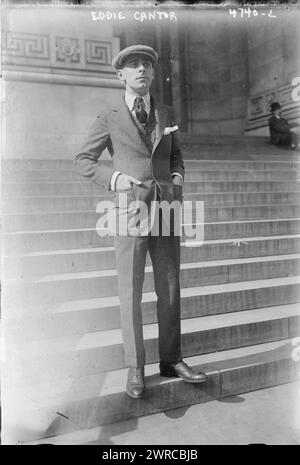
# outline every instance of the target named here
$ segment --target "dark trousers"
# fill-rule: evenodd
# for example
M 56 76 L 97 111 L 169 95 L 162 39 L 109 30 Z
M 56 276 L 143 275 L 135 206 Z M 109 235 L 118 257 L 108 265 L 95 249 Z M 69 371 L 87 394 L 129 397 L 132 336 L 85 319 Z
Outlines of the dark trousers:
M 159 333 L 159 354 L 160 360 L 175 363 L 181 360 L 180 297 L 180 284 L 179 280 L 180 266 L 180 236 L 153 236 L 149 235 L 140 237 L 126 236 L 115 236 L 115 247 L 118 277 L 121 323 L 125 356 L 125 362 L 128 367 L 139 367 L 145 365 L 145 352 L 143 338 L 143 332 L 141 306 L 146 257 L 148 250 L 152 261 L 155 291 L 157 295 L 157 314 Z
M 298 144 L 298 136 L 295 132 L 291 131 L 289 133 L 285 134 L 281 134 L 277 141 L 276 141 L 275 145 L 290 146 L 293 144 L 296 145 Z

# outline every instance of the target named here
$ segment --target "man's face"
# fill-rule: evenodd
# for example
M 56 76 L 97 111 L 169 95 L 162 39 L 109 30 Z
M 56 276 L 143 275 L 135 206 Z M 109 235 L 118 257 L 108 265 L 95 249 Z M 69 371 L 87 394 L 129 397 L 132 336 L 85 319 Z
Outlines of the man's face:
M 154 69 L 151 60 L 144 55 L 135 54 L 137 55 L 131 55 L 125 60 L 123 64 L 123 68 L 118 70 L 117 74 L 120 80 L 124 81 L 127 89 L 132 91 L 142 96 L 148 93 L 151 84 L 154 78 Z
M 279 108 L 275 110 L 274 113 L 276 116 L 281 116 L 281 108 Z

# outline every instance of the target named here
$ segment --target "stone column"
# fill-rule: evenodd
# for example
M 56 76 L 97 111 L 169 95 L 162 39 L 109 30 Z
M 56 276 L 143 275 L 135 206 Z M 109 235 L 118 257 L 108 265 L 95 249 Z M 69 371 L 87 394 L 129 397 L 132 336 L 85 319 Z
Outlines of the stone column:
M 255 135 L 269 135 L 268 120 L 270 116 L 270 104 L 274 101 L 279 101 L 283 109 L 283 116 L 292 121 L 299 118 L 299 102 L 293 101 L 292 96 L 293 87 L 292 82 L 294 77 L 300 76 L 300 51 L 299 47 L 300 37 L 299 25 L 300 11 L 289 7 L 289 9 L 276 9 L 273 13 L 277 18 L 259 15 L 254 21 L 248 23 L 248 51 L 249 85 L 248 118 L 247 131 Z
M 171 25 L 170 29 L 170 67 L 172 99 L 172 106 L 174 107 L 182 132 L 188 132 L 191 128 L 191 119 L 190 85 L 189 62 L 187 58 L 189 55 L 189 51 L 188 30 L 182 25 Z

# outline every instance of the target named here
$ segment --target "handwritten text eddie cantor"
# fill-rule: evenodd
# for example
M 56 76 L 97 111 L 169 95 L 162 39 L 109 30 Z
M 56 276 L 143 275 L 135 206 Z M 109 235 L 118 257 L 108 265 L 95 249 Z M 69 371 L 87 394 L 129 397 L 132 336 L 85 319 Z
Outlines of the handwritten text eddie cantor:
M 165 20 L 173 21 L 177 22 L 177 17 L 175 12 L 169 11 L 170 12 L 162 11 L 158 11 L 135 11 L 131 12 L 115 11 L 95 11 L 91 12 L 91 16 L 93 21 L 98 21 L 96 20 L 102 21 L 109 20 L 107 21 L 115 20 L 120 21 L 133 18 L 134 20 L 142 22 L 145 21 L 151 21 L 156 20 L 160 21 Z

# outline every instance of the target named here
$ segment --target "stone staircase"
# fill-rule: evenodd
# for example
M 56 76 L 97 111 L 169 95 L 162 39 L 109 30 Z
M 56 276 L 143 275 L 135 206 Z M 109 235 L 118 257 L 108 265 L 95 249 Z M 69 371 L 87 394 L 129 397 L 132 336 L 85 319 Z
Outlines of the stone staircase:
M 182 322 L 182 344 L 184 357 L 191 366 L 204 368 L 209 375 L 208 383 L 201 385 L 188 385 L 179 379 L 163 378 L 158 375 L 158 353 L 156 316 L 151 264 L 148 260 L 144 286 L 143 303 L 144 334 L 147 356 L 146 376 L 147 394 L 144 399 L 134 400 L 125 394 L 126 374 L 120 325 L 117 279 L 112 237 L 100 238 L 94 230 L 99 216 L 95 210 L 98 200 L 112 198 L 110 194 L 80 177 L 75 171 L 71 160 L 11 160 L 3 163 L 3 243 L 4 247 L 3 308 L 2 324 L 5 341 L 2 379 L 3 444 L 54 442 L 62 444 L 80 443 L 98 428 L 100 434 L 106 424 L 170 409 L 221 398 L 296 380 L 299 376 L 299 368 L 292 357 L 292 339 L 300 334 L 299 300 L 300 224 L 300 155 L 270 147 L 263 138 L 216 137 L 212 138 L 182 135 L 186 163 L 185 200 L 205 200 L 205 240 L 203 246 L 187 247 L 183 241 L 181 250 Z

